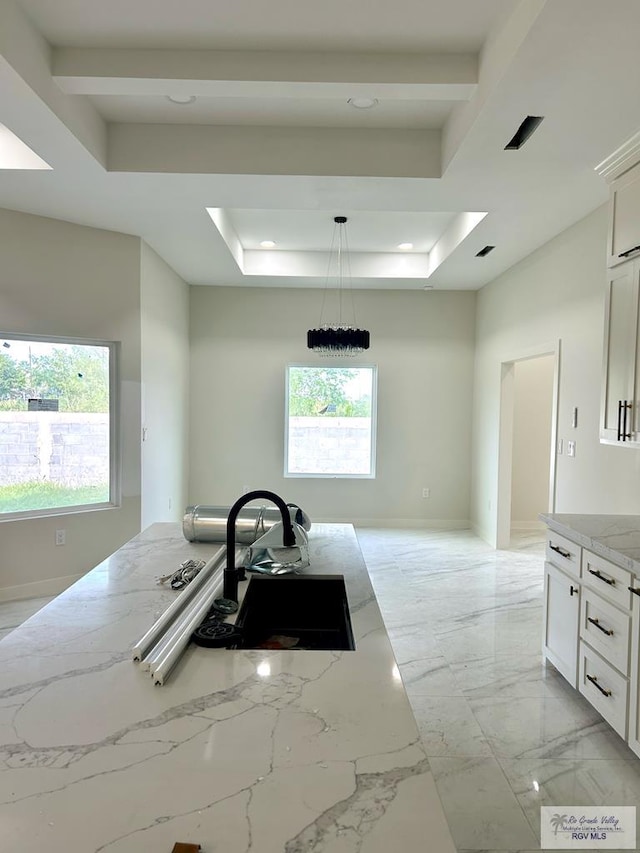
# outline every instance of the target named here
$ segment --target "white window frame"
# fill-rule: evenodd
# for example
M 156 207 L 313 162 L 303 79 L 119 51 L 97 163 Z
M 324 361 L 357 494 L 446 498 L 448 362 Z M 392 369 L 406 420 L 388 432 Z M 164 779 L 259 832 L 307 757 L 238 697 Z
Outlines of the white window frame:
M 316 363 L 291 363 L 286 366 L 285 373 L 285 410 L 284 433 L 284 477 L 302 479 L 376 479 L 377 418 L 377 386 L 378 372 L 376 364 L 364 363 L 356 363 L 341 360 L 334 362 L 333 359 L 330 365 L 323 365 Z M 289 419 L 289 377 L 291 368 L 305 368 L 318 369 L 325 367 L 343 369 L 370 369 L 372 373 L 371 420 L 370 474 L 317 473 L 310 473 L 288 472 Z
M 0 523 L 14 520 L 73 514 L 117 508 L 121 506 L 121 467 L 120 408 L 119 380 L 120 342 L 96 339 L 15 333 L 0 330 L 0 339 L 32 342 L 38 343 L 64 344 L 106 347 L 109 352 L 109 501 L 54 507 L 7 513 L 0 513 Z

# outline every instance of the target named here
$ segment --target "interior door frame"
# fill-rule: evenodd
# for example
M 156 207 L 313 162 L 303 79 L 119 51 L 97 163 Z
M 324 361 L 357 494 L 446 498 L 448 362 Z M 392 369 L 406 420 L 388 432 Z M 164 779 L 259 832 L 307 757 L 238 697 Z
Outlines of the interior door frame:
M 550 355 L 554 357 L 554 368 L 552 398 L 552 415 L 551 444 L 549 466 L 549 489 L 548 512 L 554 512 L 556 505 L 556 460 L 558 425 L 558 410 L 561 340 L 553 341 L 520 351 L 501 361 L 500 366 L 500 399 L 497 496 L 495 525 L 497 549 L 504 549 L 509 547 L 511 536 L 511 504 L 513 457 L 513 438 L 515 393 L 514 384 L 516 363 L 535 358 Z

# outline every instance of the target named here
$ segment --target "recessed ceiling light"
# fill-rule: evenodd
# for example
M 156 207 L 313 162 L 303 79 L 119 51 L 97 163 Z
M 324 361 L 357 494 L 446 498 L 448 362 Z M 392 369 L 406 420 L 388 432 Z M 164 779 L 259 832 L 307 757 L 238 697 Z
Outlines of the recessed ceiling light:
M 274 248 L 276 244 L 275 243 L 274 241 L 270 240 L 264 240 L 260 242 L 260 246 L 263 248 Z
M 171 102 L 175 104 L 184 105 L 192 104 L 196 100 L 196 96 L 192 95 L 169 95 L 165 97 Z
M 413 249 L 413 243 L 409 242 L 405 242 L 398 244 L 397 248 L 401 250 L 409 250 Z
M 378 99 L 374 98 L 360 97 L 356 97 L 354 98 L 349 98 L 347 102 L 349 105 L 357 109 L 369 109 L 374 107 L 378 105 Z

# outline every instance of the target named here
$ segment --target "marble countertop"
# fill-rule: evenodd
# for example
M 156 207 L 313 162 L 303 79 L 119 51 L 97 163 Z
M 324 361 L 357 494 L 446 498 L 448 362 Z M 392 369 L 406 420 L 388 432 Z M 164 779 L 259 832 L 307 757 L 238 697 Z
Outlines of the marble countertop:
M 563 514 L 540 514 L 539 518 L 547 524 L 550 529 L 574 541 L 593 552 L 640 576 L 640 515 L 609 515 Z
M 310 535 L 311 572 L 345 574 L 357 651 L 228 651 L 189 647 L 165 687 L 154 687 L 150 677 L 132 662 L 130 649 L 177 594 L 156 584 L 154 579 L 190 557 L 207 559 L 219 546 L 185 541 L 177 524 L 155 524 L 129 542 L 0 643 L 0 824 L 4 848 L 30 853 L 170 853 L 176 840 L 201 844 L 203 853 L 253 851 L 260 853 L 310 853 L 314 851 L 381 853 L 390 849 L 426 850 L 436 838 L 438 853 L 455 853 L 429 768 L 352 525 L 314 525 Z

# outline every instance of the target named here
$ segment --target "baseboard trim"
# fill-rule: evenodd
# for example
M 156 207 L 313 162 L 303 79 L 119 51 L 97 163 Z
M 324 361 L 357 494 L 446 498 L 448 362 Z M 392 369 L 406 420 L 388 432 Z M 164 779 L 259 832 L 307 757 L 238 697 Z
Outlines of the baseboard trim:
M 461 519 L 422 519 L 400 518 L 352 518 L 346 522 L 351 523 L 357 528 L 393 528 L 418 529 L 451 530 L 469 529 L 470 521 Z M 345 518 L 318 518 L 313 518 L 320 523 L 345 523 Z
M 544 523 L 538 520 L 532 521 L 513 521 L 510 528 L 515 531 L 532 531 L 545 530 L 546 526 Z
M 84 576 L 81 574 L 55 578 L 8 587 L 0 587 L 0 602 L 5 602 L 29 598 L 33 598 L 58 595 L 82 577 Z

